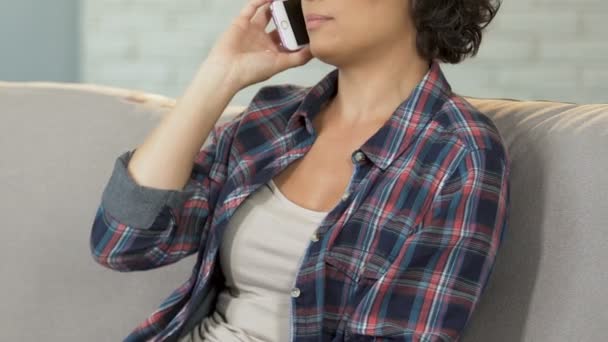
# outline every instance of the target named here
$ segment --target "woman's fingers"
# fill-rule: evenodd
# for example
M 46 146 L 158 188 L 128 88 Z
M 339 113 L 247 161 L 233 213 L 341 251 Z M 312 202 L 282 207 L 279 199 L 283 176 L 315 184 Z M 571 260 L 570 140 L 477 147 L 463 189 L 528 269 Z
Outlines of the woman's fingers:
M 279 33 L 278 32 L 276 29 L 274 29 L 268 33 L 274 46 L 277 48 L 277 51 L 286 51 L 282 49 L 282 44 Z
M 257 12 L 252 20 L 252 23 L 265 29 L 269 22 L 272 18 L 272 14 L 270 10 L 270 2 L 269 2 L 265 4 L 261 6 L 261 7 Z
M 284 53 L 279 54 L 278 58 L 278 62 L 281 69 L 292 68 L 290 67 L 299 66 L 305 64 L 313 57 L 311 53 L 309 45 L 307 45 L 297 51 Z
M 251 20 L 256 13 L 258 9 L 258 8 L 267 3 L 269 3 L 273 0 L 249 0 L 247 4 L 245 5 L 241 11 L 239 16 L 243 19 L 248 21 L 252 21 Z

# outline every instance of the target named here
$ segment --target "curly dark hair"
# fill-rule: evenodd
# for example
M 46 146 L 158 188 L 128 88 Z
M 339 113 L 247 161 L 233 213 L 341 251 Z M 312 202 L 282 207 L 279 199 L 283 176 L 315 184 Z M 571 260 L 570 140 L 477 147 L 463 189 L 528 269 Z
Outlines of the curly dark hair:
M 501 5 L 501 0 L 411 0 L 412 20 L 417 31 L 416 44 L 418 50 L 422 57 L 429 59 L 437 59 L 447 63 L 455 64 L 460 62 L 468 56 L 474 57 L 477 53 L 482 39 L 482 32 L 495 16 Z

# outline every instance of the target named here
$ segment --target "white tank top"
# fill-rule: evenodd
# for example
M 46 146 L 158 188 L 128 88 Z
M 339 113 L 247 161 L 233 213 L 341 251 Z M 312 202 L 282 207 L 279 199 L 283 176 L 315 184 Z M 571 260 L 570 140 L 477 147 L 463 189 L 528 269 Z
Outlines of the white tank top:
M 243 341 L 288 341 L 291 291 L 297 272 L 298 262 L 309 242 L 311 237 L 329 212 L 317 211 L 302 207 L 290 200 L 281 193 L 274 181 L 270 180 L 267 184 L 261 186 L 240 205 L 227 225 L 220 248 L 220 267 L 226 279 L 226 288 L 218 294 L 216 310 L 209 316 L 203 319 L 190 333 L 178 341 L 183 342 L 194 342 L 207 341 L 220 342 Z

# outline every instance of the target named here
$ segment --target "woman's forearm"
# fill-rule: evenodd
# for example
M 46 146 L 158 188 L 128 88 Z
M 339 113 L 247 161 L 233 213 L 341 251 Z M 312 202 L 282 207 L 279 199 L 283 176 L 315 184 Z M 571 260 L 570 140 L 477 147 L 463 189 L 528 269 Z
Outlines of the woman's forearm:
M 182 190 L 186 184 L 191 173 L 194 159 L 214 127 L 217 121 L 235 94 L 240 90 L 240 86 L 227 82 L 228 68 L 223 66 L 203 62 L 197 73 L 187 88 L 182 97 L 178 99 L 175 107 L 161 119 L 160 123 L 155 127 L 136 150 L 129 161 L 128 170 L 132 178 L 140 185 L 161 189 Z

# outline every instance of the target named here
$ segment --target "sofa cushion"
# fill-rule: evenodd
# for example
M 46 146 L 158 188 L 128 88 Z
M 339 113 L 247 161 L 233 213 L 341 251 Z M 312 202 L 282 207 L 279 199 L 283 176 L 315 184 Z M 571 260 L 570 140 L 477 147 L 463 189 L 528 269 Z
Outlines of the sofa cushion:
M 0 107 L 2 111 L 0 130 L 0 182 L 3 186 L 0 208 L 4 222 L 0 251 L 3 290 L 0 294 L 0 329 L 3 340 L 100 341 L 121 341 L 133 328 L 157 308 L 160 302 L 187 279 L 195 262 L 195 255 L 163 268 L 146 272 L 121 273 L 104 268 L 94 262 L 89 247 L 91 225 L 116 158 L 140 143 L 175 103 L 174 99 L 132 90 L 94 85 L 32 82 L 0 82 Z M 550 102 L 467 98 L 494 121 L 503 137 L 512 161 L 511 182 L 512 193 L 509 226 L 492 276 L 464 335 L 463 341 L 589 341 L 603 338 L 606 331 L 608 297 L 604 295 L 608 280 L 605 224 L 608 220 L 608 178 L 604 174 L 608 164 L 608 156 L 602 148 L 608 146 L 608 105 L 580 105 Z M 243 110 L 245 106 L 229 106 L 219 120 L 224 122 Z

